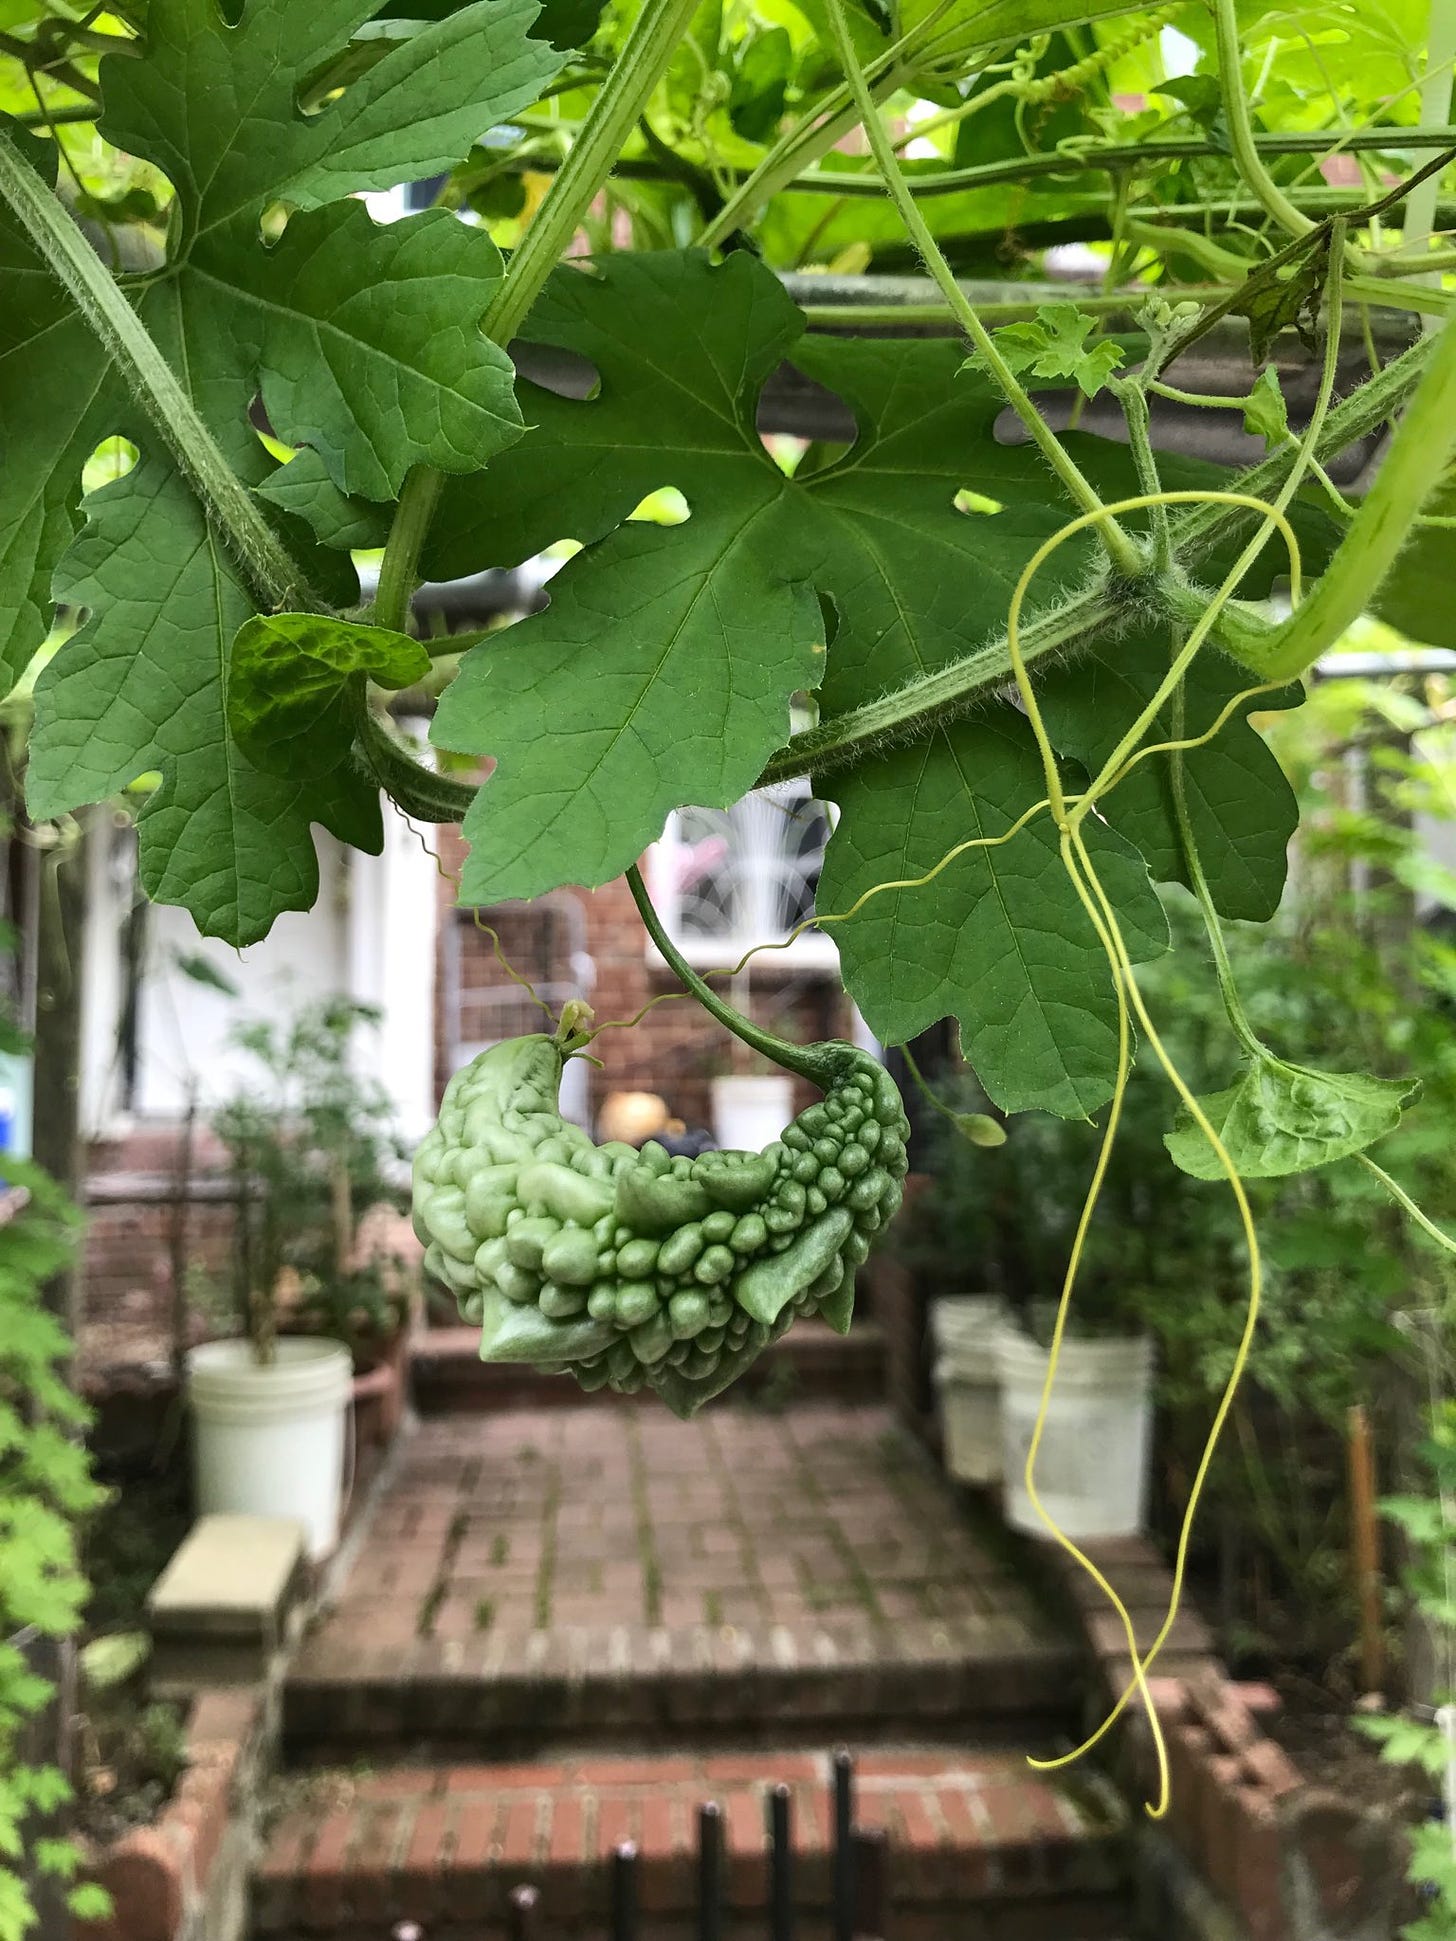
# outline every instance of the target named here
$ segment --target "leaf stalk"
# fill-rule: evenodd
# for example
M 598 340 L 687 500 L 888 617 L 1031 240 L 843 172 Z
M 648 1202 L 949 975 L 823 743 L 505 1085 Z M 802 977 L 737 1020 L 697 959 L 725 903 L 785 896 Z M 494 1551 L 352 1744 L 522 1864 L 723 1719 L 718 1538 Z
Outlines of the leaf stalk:
M 319 604 L 308 595 L 307 580 L 262 513 L 256 500 L 230 467 L 212 435 L 124 293 L 91 246 L 65 205 L 27 162 L 10 136 L 0 129 L 0 193 L 125 380 L 129 390 L 151 420 L 201 502 L 208 519 L 240 561 L 265 607 L 276 610 Z

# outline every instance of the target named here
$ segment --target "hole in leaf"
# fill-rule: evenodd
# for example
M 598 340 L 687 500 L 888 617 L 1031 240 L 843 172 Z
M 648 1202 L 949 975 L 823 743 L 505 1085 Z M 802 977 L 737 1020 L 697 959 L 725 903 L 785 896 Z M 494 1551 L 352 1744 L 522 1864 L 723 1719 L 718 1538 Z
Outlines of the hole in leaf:
M 664 526 L 675 526 L 686 522 L 691 516 L 691 508 L 683 493 L 676 487 L 664 486 L 648 494 L 629 515 L 630 520 Z
M 520 375 L 532 384 L 560 398 L 575 401 L 589 401 L 599 394 L 601 382 L 598 368 L 585 356 L 554 346 L 517 340 L 511 344 L 511 356 Z
M 129 440 L 119 435 L 104 439 L 85 462 L 82 474 L 82 494 L 91 493 L 126 476 L 136 464 L 139 456 L 138 448 Z
M 810 448 L 830 446 L 846 449 L 857 441 L 859 430 L 853 411 L 842 397 L 786 362 L 780 365 L 769 387 L 765 387 L 758 404 L 757 427 L 760 434 L 786 434 L 803 441 Z

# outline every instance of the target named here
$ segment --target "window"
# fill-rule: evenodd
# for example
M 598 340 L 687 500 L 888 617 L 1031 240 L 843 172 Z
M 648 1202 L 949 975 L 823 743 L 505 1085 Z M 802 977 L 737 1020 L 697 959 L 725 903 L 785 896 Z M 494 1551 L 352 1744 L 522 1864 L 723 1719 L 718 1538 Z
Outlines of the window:
M 651 892 L 668 930 L 689 962 L 699 968 L 729 966 L 755 943 L 779 942 L 814 910 L 815 893 L 831 826 L 829 808 L 812 797 L 804 780 L 796 780 L 752 793 L 726 810 L 687 808 L 675 812 L 650 857 Z M 787 969 L 838 972 L 838 953 L 830 935 L 810 928 L 783 951 L 754 961 L 760 970 L 779 962 Z

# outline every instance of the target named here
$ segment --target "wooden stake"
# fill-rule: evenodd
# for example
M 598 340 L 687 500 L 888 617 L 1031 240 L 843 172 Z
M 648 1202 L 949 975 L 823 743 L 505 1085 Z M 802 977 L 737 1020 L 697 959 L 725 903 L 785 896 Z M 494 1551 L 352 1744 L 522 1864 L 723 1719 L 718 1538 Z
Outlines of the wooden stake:
M 1379 1541 L 1374 1456 L 1368 1416 L 1363 1405 L 1354 1405 L 1347 1413 L 1348 1486 L 1351 1526 L 1351 1551 L 1360 1622 L 1360 1657 L 1362 1688 L 1367 1694 L 1382 1691 L 1385 1674 L 1385 1644 L 1381 1610 Z

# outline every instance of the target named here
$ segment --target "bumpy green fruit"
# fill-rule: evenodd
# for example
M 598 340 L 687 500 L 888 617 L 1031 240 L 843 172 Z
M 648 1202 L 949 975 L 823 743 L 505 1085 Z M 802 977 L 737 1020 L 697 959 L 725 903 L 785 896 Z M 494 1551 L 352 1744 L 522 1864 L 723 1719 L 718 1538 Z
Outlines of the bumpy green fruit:
M 651 1387 L 684 1417 L 727 1387 L 798 1314 L 818 1314 L 845 1333 L 852 1315 L 855 1270 L 900 1203 L 909 1129 L 894 1081 L 871 1056 L 846 1043 L 815 1047 L 828 1081 L 827 1093 L 762 1154 L 727 1152 L 673 1159 L 659 1146 L 593 1145 L 586 1132 L 561 1118 L 557 1099 L 564 1054 L 550 1037 L 535 1034 L 494 1046 L 456 1074 L 447 1087 L 439 1119 L 418 1150 L 414 1168 L 414 1219 L 429 1270 L 454 1291 L 466 1318 L 482 1325 L 481 1357 L 572 1373 L 587 1389 Z

